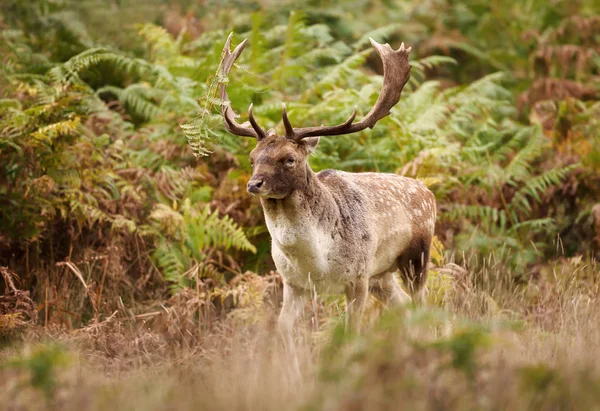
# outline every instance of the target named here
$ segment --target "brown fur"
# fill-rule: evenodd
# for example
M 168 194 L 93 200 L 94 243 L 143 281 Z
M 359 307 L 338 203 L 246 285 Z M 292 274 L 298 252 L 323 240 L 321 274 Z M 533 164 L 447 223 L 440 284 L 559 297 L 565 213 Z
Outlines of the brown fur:
M 254 171 L 252 178 L 248 184 L 251 192 L 260 196 L 269 230 L 273 239 L 273 258 L 289 289 L 288 295 L 301 300 L 309 291 L 326 292 L 345 291 L 348 303 L 348 319 L 350 327 L 358 327 L 361 311 L 368 291 L 387 304 L 399 304 L 407 301 L 406 295 L 399 286 L 393 273 L 398 270 L 407 289 L 417 302 L 422 302 L 422 293 L 427 276 L 427 265 L 435 220 L 436 209 L 434 196 L 420 181 L 392 174 L 378 173 L 349 173 L 329 169 L 315 174 L 308 164 L 307 157 L 316 145 L 316 141 L 294 142 L 280 136 L 270 136 L 259 141 L 250 156 Z M 299 312 L 295 305 L 288 302 L 282 310 L 282 327 L 289 329 Z

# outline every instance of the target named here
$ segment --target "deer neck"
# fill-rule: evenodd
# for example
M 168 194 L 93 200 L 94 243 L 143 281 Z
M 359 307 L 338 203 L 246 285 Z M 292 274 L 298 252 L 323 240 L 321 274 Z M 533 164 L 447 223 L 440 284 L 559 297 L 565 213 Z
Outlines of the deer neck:
M 301 254 L 317 265 L 304 267 L 309 272 L 316 272 L 322 269 L 325 263 L 322 257 L 331 244 L 330 232 L 333 219 L 332 216 L 336 215 L 334 199 L 329 191 L 307 164 L 305 184 L 299 186 L 289 195 L 282 199 L 261 199 L 267 227 L 271 236 L 273 249 L 277 249 L 289 258 L 294 259 Z M 313 261 L 308 257 L 313 256 Z
M 294 224 L 301 228 L 303 224 L 315 219 L 319 220 L 328 209 L 330 197 L 329 192 L 319 180 L 308 164 L 306 164 L 306 179 L 305 183 L 295 189 L 286 197 L 282 199 L 269 199 L 261 198 L 261 202 L 267 221 L 277 221 L 281 223 L 289 222 L 290 224 Z

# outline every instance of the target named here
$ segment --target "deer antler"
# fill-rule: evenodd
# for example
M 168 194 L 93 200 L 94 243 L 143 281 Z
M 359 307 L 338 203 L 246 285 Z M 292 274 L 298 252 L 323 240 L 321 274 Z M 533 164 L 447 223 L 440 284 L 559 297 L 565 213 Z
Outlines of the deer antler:
M 225 80 L 228 76 L 231 69 L 234 63 L 242 52 L 247 43 L 247 39 L 242 42 L 231 52 L 230 48 L 233 32 L 228 37 L 223 50 L 223 59 L 220 72 L 220 88 L 221 110 L 223 117 L 225 121 L 226 129 L 230 132 L 237 135 L 257 138 L 259 140 L 265 138 L 267 134 L 257 123 L 252 113 L 252 103 L 248 110 L 250 124 L 252 128 L 248 127 L 244 124 L 240 124 L 235 120 L 236 116 L 232 108 L 226 89 L 226 84 Z
M 291 124 L 287 115 L 285 104 L 283 106 L 283 121 L 286 132 L 286 138 L 298 141 L 308 137 L 340 135 L 354 133 L 369 128 L 373 128 L 377 121 L 389 114 L 392 107 L 398 103 L 403 88 L 410 77 L 410 71 L 411 67 L 408 61 L 408 57 L 411 47 L 406 47 L 403 42 L 396 52 L 388 44 L 382 45 L 371 38 L 370 41 L 382 60 L 383 64 L 384 76 L 382 89 L 376 103 L 367 115 L 357 123 L 352 123 L 356 115 L 356 108 L 348 119 L 344 123 L 334 126 L 325 126 L 301 128 L 294 128 Z
M 361 131 L 367 128 L 373 128 L 378 121 L 389 114 L 392 107 L 399 101 L 403 88 L 410 77 L 410 71 L 411 67 L 408 61 L 408 57 L 411 47 L 406 47 L 403 42 L 398 50 L 393 50 L 389 44 L 380 44 L 371 38 L 371 43 L 379 55 L 383 63 L 384 76 L 382 89 L 376 103 L 366 116 L 357 123 L 353 123 L 356 116 L 356 106 L 350 117 L 344 123 L 334 126 L 324 126 L 301 128 L 294 128 L 289 120 L 285 104 L 282 105 L 282 116 L 287 138 L 296 141 L 309 137 L 341 135 Z M 226 82 L 222 80 L 220 87 L 221 107 L 227 130 L 236 135 L 252 137 L 261 140 L 268 135 L 257 123 L 252 113 L 252 105 L 250 105 L 248 112 L 251 128 L 237 122 L 226 89 Z M 242 42 L 231 52 L 230 48 L 232 33 L 228 38 L 225 44 L 220 74 L 223 79 L 227 77 L 234 63 L 247 44 L 247 39 Z

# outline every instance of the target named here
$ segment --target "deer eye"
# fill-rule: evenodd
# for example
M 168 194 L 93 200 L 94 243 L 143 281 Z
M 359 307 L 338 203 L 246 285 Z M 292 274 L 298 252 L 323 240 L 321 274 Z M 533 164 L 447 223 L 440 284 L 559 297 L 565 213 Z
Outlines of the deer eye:
M 295 163 L 295 159 L 292 157 L 289 158 L 285 160 L 285 165 L 289 167 L 293 166 Z

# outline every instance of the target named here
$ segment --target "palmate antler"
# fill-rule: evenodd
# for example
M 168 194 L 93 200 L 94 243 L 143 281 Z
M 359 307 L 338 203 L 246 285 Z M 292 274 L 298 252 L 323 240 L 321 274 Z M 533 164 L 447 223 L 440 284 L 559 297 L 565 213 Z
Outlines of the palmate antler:
M 252 103 L 249 108 L 249 120 L 252 128 L 250 128 L 238 123 L 235 119 L 236 115 L 231 107 L 231 103 L 226 90 L 226 82 L 223 82 L 228 76 L 233 65 L 247 44 L 247 39 L 242 42 L 231 53 L 230 46 L 233 32 L 228 37 L 223 50 L 223 60 L 221 66 L 220 76 L 222 81 L 220 87 L 221 111 L 228 131 L 236 135 L 256 138 L 260 140 L 266 137 L 266 133 L 257 123 L 252 113 Z
M 388 115 L 392 107 L 398 103 L 403 88 L 410 77 L 410 71 L 411 67 L 408 61 L 408 57 L 411 47 L 405 47 L 403 42 L 398 50 L 393 50 L 389 44 L 380 44 L 370 38 L 371 43 L 379 55 L 383 63 L 384 76 L 382 89 L 374 106 L 364 118 L 358 122 L 353 123 L 356 116 L 356 108 L 348 119 L 344 123 L 334 126 L 324 126 L 300 128 L 293 127 L 288 117 L 285 104 L 283 104 L 283 120 L 287 139 L 298 141 L 308 137 L 341 135 L 353 133 L 369 128 L 373 128 L 377 121 Z M 252 104 L 249 109 L 249 118 L 252 128 L 244 127 L 237 123 L 226 92 L 226 83 L 221 83 L 221 89 L 222 111 L 228 130 L 237 135 L 254 137 L 260 140 L 266 136 L 265 131 L 258 126 L 252 114 Z M 233 64 L 245 46 L 247 39 L 239 44 L 231 54 L 230 50 L 231 34 L 225 44 L 222 74 L 227 77 Z

